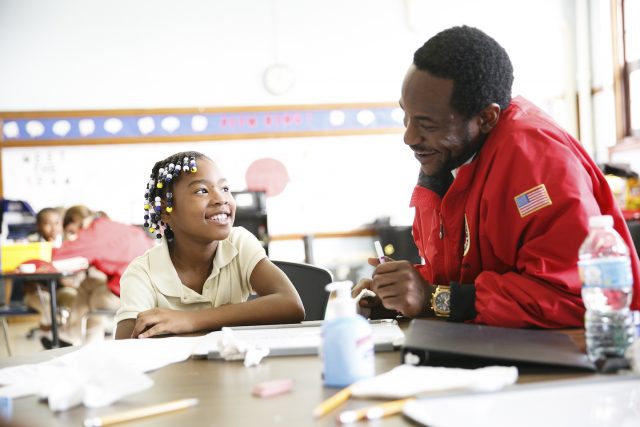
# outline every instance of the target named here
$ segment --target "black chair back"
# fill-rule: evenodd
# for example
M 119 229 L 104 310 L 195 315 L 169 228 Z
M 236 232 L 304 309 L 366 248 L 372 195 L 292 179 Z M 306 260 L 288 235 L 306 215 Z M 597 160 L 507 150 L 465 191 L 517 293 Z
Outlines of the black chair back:
M 301 298 L 305 311 L 305 320 L 309 321 L 314 320 L 323 320 L 329 297 L 329 293 L 325 290 L 325 286 L 333 281 L 332 274 L 327 270 L 313 265 L 283 261 L 272 261 L 275 265 L 283 271 L 291 281 L 298 292 Z

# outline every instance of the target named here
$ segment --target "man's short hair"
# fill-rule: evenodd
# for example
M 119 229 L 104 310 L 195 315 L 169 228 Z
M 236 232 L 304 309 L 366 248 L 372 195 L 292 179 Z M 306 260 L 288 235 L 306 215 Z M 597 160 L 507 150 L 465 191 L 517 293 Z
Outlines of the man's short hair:
M 479 29 L 467 26 L 457 26 L 440 32 L 430 39 L 414 53 L 414 64 L 420 70 L 426 71 L 439 78 L 451 79 L 454 83 L 451 98 L 451 106 L 466 119 L 471 118 L 491 103 L 497 103 L 503 110 L 507 108 L 511 99 L 511 91 L 513 80 L 513 68 L 508 55 L 504 48 L 493 39 Z

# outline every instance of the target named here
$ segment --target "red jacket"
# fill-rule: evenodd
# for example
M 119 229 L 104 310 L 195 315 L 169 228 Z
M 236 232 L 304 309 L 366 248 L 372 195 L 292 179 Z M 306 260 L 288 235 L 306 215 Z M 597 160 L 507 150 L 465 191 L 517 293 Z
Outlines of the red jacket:
M 411 203 L 415 208 L 413 231 L 415 242 L 426 264 L 417 267 L 423 277 L 432 284 L 447 284 L 454 282 L 475 287 L 475 308 L 477 315 L 471 322 L 498 326 L 555 328 L 583 326 L 584 307 L 581 297 L 581 286 L 577 266 L 579 248 L 588 233 L 588 217 L 607 213 L 613 216 L 616 228 L 630 248 L 634 282 L 633 309 L 640 309 L 640 264 L 626 224 L 602 173 L 577 141 L 534 105 L 518 96 L 502 114 L 496 127 L 490 134 L 473 161 L 459 168 L 456 178 L 442 199 L 431 190 L 418 186 L 414 190 Z
M 52 260 L 64 259 L 79 256 L 87 258 L 90 264 L 107 275 L 108 279 L 108 286 L 113 293 L 119 296 L 120 292 L 120 277 L 132 260 L 153 246 L 153 242 L 141 228 L 131 225 L 126 225 L 103 218 L 97 218 L 85 229 L 80 230 L 77 239 L 72 241 L 65 241 L 61 247 L 53 250 Z

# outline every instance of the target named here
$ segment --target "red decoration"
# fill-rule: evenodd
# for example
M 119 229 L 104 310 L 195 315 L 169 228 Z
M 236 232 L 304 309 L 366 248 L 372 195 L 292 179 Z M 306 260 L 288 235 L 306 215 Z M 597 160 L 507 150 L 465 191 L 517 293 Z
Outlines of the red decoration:
M 284 190 L 289 180 L 287 169 L 280 161 L 269 158 L 255 160 L 248 168 L 246 174 L 247 189 L 250 191 L 265 191 L 268 197 L 276 196 Z

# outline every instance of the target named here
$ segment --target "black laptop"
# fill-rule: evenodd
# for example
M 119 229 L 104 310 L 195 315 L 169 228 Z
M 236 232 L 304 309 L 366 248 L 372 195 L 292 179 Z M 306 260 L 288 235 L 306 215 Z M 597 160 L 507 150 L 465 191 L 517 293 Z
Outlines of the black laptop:
M 578 347 L 567 334 L 548 330 L 515 329 L 432 320 L 414 319 L 408 329 L 402 351 L 402 361 L 409 364 L 420 365 L 474 368 L 492 365 L 516 366 L 521 369 L 532 371 L 580 370 L 595 371 L 596 367 Z

